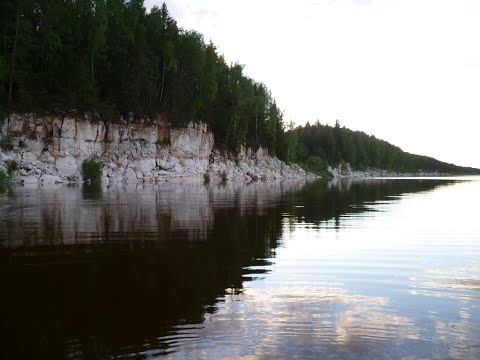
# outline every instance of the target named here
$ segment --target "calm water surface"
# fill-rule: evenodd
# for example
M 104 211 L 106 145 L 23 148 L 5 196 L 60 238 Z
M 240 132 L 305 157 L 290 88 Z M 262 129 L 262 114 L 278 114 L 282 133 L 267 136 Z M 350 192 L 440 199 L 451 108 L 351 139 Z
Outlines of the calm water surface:
M 104 188 L 59 187 L 55 188 L 0 187 L 0 359 L 293 359 L 384 359 L 480 359 L 480 178 L 460 179 L 395 179 L 302 183 L 295 182 L 239 184 L 173 184 Z

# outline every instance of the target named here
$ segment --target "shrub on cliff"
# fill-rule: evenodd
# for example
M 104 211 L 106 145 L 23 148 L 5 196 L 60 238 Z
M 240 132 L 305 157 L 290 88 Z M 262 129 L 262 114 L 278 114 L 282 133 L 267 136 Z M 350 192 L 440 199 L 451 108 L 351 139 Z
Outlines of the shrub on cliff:
M 9 181 L 9 177 L 7 173 L 5 171 L 1 170 L 0 171 L 0 184 L 5 183 Z
M 19 168 L 18 163 L 14 160 L 8 160 L 4 163 L 6 163 L 6 171 L 2 170 L 0 170 L 0 184 L 6 184 L 10 182 L 13 178 L 15 174 L 15 173 Z
M 5 134 L 0 140 L 0 149 L 4 151 L 13 150 L 14 146 L 13 147 L 12 136 L 9 134 Z
M 225 170 L 221 172 L 220 175 L 222 181 L 224 182 L 228 180 L 228 171 Z
M 103 163 L 99 160 L 93 157 L 85 160 L 82 163 L 82 175 L 84 179 L 84 181 L 90 182 L 91 183 L 100 181 L 102 173 Z
M 7 166 L 7 173 L 10 175 L 14 174 L 18 169 L 19 171 L 19 166 L 16 160 L 8 160 L 5 162 Z

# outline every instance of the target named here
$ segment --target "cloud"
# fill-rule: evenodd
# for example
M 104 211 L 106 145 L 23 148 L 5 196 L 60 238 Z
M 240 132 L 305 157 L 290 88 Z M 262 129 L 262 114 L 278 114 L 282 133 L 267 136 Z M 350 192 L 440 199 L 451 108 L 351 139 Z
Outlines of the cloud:
M 415 341 L 421 337 L 419 331 L 412 318 L 389 313 L 387 310 L 390 304 L 387 298 L 348 294 L 341 284 L 334 282 L 325 282 L 322 287 L 283 287 L 264 289 L 247 288 L 243 294 L 228 296 L 223 303 L 218 304 L 218 312 L 206 315 L 207 319 L 197 331 L 189 333 L 188 343 L 180 338 L 175 344 L 178 351 L 168 355 L 172 360 L 193 357 L 200 353 L 207 358 L 241 359 L 248 358 L 258 359 L 284 357 L 294 353 L 301 358 L 311 358 L 314 353 L 316 358 L 321 358 L 323 353 L 327 353 L 331 356 L 343 357 L 347 353 L 366 355 L 370 357 L 382 357 L 385 345 L 410 341 Z
M 372 4 L 372 1 L 374 0 L 353 0 L 353 2 L 354 4 L 364 6 Z
M 369 5 L 371 4 L 373 0 L 351 0 L 353 4 L 363 6 Z M 337 0 L 328 0 L 328 5 L 332 5 L 335 3 L 337 3 Z M 319 2 L 320 1 L 315 1 L 312 3 L 318 4 Z
M 214 11 L 215 10 L 200 9 L 192 12 L 192 15 L 202 18 L 214 18 L 219 16 L 218 12 Z

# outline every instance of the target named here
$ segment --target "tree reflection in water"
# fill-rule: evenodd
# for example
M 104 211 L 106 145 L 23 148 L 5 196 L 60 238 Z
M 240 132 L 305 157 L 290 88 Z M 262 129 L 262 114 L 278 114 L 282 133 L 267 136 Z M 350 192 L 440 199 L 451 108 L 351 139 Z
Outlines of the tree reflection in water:
M 317 225 L 335 218 L 339 227 L 340 215 L 369 211 L 369 204 L 381 201 L 391 201 L 408 192 L 425 192 L 449 183 L 445 181 L 402 180 L 388 181 L 370 181 L 318 182 L 306 184 L 295 182 L 239 184 L 171 184 L 110 188 L 94 187 L 41 189 L 17 188 L 14 196 L 0 196 L 1 287 L 1 351 L 2 358 L 34 358 L 38 359 L 127 357 L 132 354 L 142 354 L 139 358 L 174 352 L 176 343 L 168 339 L 176 334 L 192 336 L 188 329 L 202 326 L 209 315 L 218 312 L 227 296 L 241 296 L 245 282 L 265 275 L 276 255 L 276 249 L 281 245 L 286 222 Z M 345 330 L 360 319 L 361 301 L 343 294 L 346 303 L 360 303 L 340 320 Z M 386 322 L 403 322 L 411 337 L 417 336 L 410 320 L 390 315 Z M 348 337 L 350 333 L 343 333 L 339 337 Z

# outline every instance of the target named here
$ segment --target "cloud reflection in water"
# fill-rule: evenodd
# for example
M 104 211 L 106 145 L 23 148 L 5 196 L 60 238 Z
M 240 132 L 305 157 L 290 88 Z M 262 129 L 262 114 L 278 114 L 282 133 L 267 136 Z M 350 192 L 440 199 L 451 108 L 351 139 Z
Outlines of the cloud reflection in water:
M 247 359 L 281 358 L 296 355 L 300 358 L 324 355 L 340 357 L 349 353 L 365 356 L 380 356 L 384 350 L 384 345 L 393 342 L 400 343 L 410 340 L 417 340 L 421 337 L 413 319 L 393 313 L 389 309 L 389 302 L 387 298 L 348 294 L 346 290 L 334 283 L 331 287 L 280 287 L 267 289 L 246 288 L 242 294 L 226 296 L 224 304 L 219 305 L 217 313 L 207 315 L 203 328 L 199 330 L 200 339 L 208 339 L 208 343 L 193 341 L 182 341 L 178 351 L 167 356 L 172 359 L 181 359 L 200 354 L 200 358 Z

